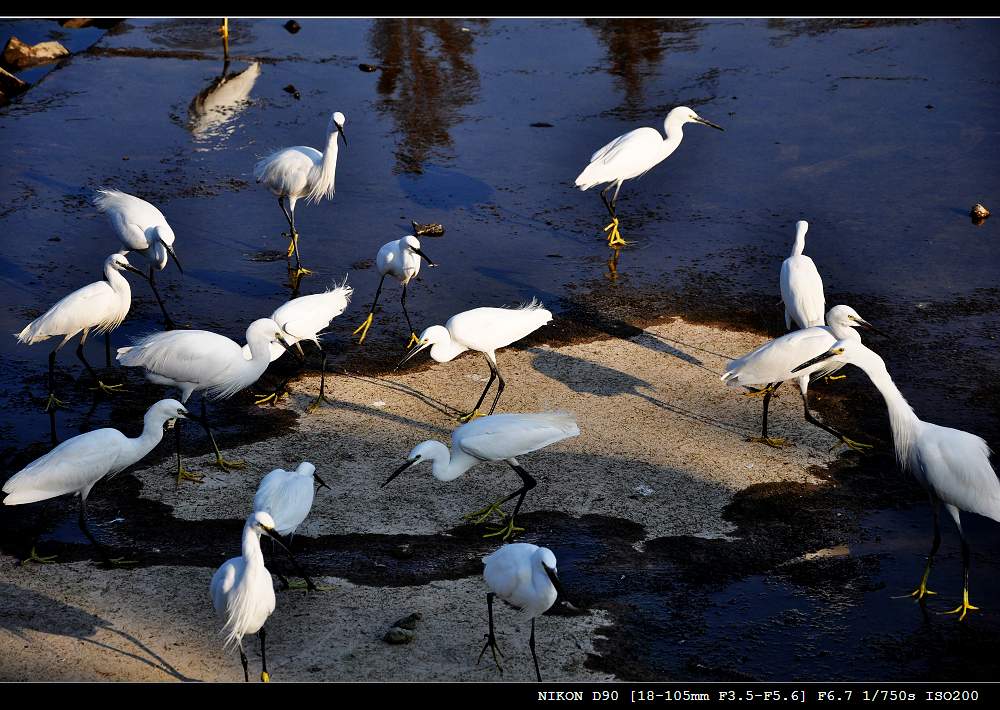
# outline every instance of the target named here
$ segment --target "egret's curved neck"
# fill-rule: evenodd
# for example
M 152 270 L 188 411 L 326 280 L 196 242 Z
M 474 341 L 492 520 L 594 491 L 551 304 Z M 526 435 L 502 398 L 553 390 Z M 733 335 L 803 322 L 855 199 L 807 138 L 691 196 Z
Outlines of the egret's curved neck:
M 671 120 L 669 116 L 664 125 L 664 129 L 666 136 L 660 148 L 661 155 L 660 160 L 664 159 L 670 155 L 679 145 L 683 138 L 683 120 Z
M 144 427 L 139 437 L 127 439 L 133 448 L 128 458 L 132 459 L 129 463 L 133 463 L 145 457 L 162 440 L 164 433 L 164 420 L 162 416 L 148 411 L 144 417 Z
M 895 384 L 889 374 L 882 358 L 868 348 L 862 347 L 852 355 L 850 362 L 863 370 L 884 398 L 888 410 L 897 458 L 903 469 L 910 467 L 912 448 L 916 440 L 917 430 L 922 423 Z
M 323 154 L 323 158 L 315 182 L 324 186 L 329 185 L 329 189 L 324 189 L 324 192 L 332 193 L 334 185 L 336 166 L 339 148 L 337 129 L 335 127 L 328 132 L 326 144 Z
M 805 238 L 807 230 L 805 229 L 798 229 L 792 251 L 791 256 L 799 256 L 803 254 L 805 245 Z
M 835 339 L 842 340 L 861 341 L 861 337 L 855 328 L 838 322 L 839 323 L 831 323 L 827 326 Z
M 112 265 L 107 265 L 104 272 L 107 282 L 114 292 L 120 296 L 131 298 L 131 289 L 127 279 L 116 269 Z
M 254 529 L 252 525 L 248 524 L 244 526 L 242 540 L 242 555 L 248 567 L 264 566 L 264 562 L 260 546 L 259 534 Z
M 458 449 L 453 456 L 451 451 L 443 443 L 431 440 L 428 444 L 429 450 L 424 453 L 424 457 L 430 459 L 432 463 L 432 474 L 438 480 L 447 482 L 457 478 L 479 461 Z
M 254 370 L 260 369 L 260 375 L 271 361 L 270 340 L 262 336 L 248 338 L 247 344 L 251 353 L 251 359 L 248 361 L 244 360 L 247 366 Z
M 467 350 L 469 348 L 457 342 L 452 338 L 444 342 L 438 342 L 431 347 L 430 355 L 436 362 L 448 362 Z

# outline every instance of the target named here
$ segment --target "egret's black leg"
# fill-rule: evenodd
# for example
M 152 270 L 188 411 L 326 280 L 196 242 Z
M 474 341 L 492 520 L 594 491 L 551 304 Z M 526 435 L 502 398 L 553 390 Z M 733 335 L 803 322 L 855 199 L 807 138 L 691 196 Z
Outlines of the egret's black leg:
M 366 319 L 351 335 L 357 335 L 360 331 L 361 335 L 359 340 L 359 344 L 362 344 L 364 339 L 373 320 L 373 316 L 379 299 L 386 275 L 384 273 L 381 278 L 371 307 L 368 315 Z
M 528 491 L 537 486 L 537 482 L 526 470 L 519 466 L 508 462 L 511 467 L 518 475 L 522 479 L 523 486 L 502 500 L 490 506 L 495 509 L 517 496 L 518 498 L 514 510 L 505 526 L 486 535 L 483 537 L 489 537 L 502 535 L 502 539 L 505 540 L 518 531 L 523 531 L 524 529 L 514 525 L 515 518 L 518 513 Z
M 328 360 L 328 356 L 324 351 L 321 372 L 321 382 L 319 392 L 317 398 L 310 403 L 307 411 L 312 412 L 319 406 L 320 402 L 325 402 L 332 405 L 334 404 L 325 394 L 325 377 Z
M 608 246 L 614 248 L 618 248 L 628 243 L 621 237 L 619 230 L 619 220 L 616 213 L 616 203 L 621 185 L 620 181 L 617 186 L 613 197 L 609 204 L 606 195 L 607 191 L 612 187 L 610 183 L 601 193 L 602 200 L 611 216 L 612 222 L 606 227 L 604 231 L 609 232 L 608 237 Z
M 247 465 L 242 461 L 229 461 L 223 458 L 212 431 L 209 425 L 207 415 L 207 407 L 205 399 L 201 399 L 201 409 L 202 413 L 200 419 L 202 425 L 209 437 L 214 449 L 217 459 L 217 465 L 228 472 L 232 469 L 242 469 Z
M 496 665 L 502 676 L 503 669 L 499 662 L 498 655 L 503 656 L 496 642 L 494 630 L 493 611 L 493 599 L 496 593 L 490 592 L 487 596 L 489 623 L 489 633 L 485 636 L 486 641 L 477 661 L 478 666 L 487 648 L 490 648 Z
M 971 556 L 971 550 L 960 524 L 957 525 L 960 533 L 962 546 L 963 578 L 964 578 L 962 603 L 954 609 L 944 613 L 951 614 L 960 613 L 958 621 L 963 621 L 969 610 L 978 610 L 979 608 L 969 603 L 969 583 Z M 955 520 L 959 524 L 958 511 L 949 506 Z
M 111 350 L 111 346 L 110 331 L 106 331 L 104 335 L 105 346 L 106 364 L 107 369 L 112 367 Z
M 490 409 L 489 414 L 492 415 L 503 391 L 505 387 L 505 382 L 497 366 L 495 372 L 498 379 L 498 388 L 494 399 Z
M 270 681 L 270 677 L 267 670 L 266 653 L 266 626 L 262 626 L 258 633 L 260 642 L 262 663 L 261 681 L 266 683 Z
M 148 281 L 150 285 L 159 306 L 164 319 L 164 326 L 166 330 L 172 330 L 178 328 L 166 310 L 164 302 L 159 293 L 155 280 L 155 268 L 151 264 L 149 271 Z
M 241 661 L 243 668 L 245 676 L 245 682 L 249 682 L 248 665 L 248 660 L 243 649 L 242 645 L 242 641 L 240 641 L 239 649 Z
M 418 342 L 418 338 L 414 330 L 406 308 L 407 286 L 407 282 L 404 281 L 402 285 L 401 304 L 407 323 L 407 325 L 411 333 L 407 348 L 411 347 Z
M 610 215 L 612 219 L 616 218 L 615 212 L 612 206 L 609 202 L 607 198 L 607 192 L 610 190 L 614 183 L 609 183 L 600 193 L 601 199 Z
M 490 377 L 487 384 L 472 411 L 467 414 L 461 416 L 458 420 L 463 423 L 470 421 L 480 415 L 479 413 L 479 409 L 483 402 L 487 393 L 492 385 L 498 374 L 489 358 L 487 357 L 487 362 L 490 369 Z
M 762 433 L 760 437 L 752 437 L 748 440 L 767 444 L 777 448 L 787 444 L 784 438 L 773 438 L 768 436 L 768 416 L 770 400 L 777 388 L 781 386 L 781 382 L 769 384 L 762 390 L 750 393 L 755 396 L 760 392 L 763 392 Z
M 77 357 L 84 365 L 89 373 L 97 383 L 99 389 L 104 392 L 109 393 L 113 393 L 121 389 L 123 386 L 122 384 L 112 385 L 107 385 L 103 383 L 99 376 L 86 359 L 84 353 L 84 344 L 86 335 L 81 340 L 77 347 L 76 352 Z
M 529 640 L 529 645 L 533 658 L 536 672 L 537 682 L 543 682 L 540 674 L 539 665 L 535 649 L 535 618 L 533 617 L 531 621 L 531 634 Z
M 294 231 L 294 228 L 292 218 L 289 214 L 285 207 L 284 202 L 284 196 L 279 195 L 277 199 L 280 208 L 285 216 L 291 230 Z
M 53 446 L 55 444 L 55 430 L 54 411 L 58 407 L 65 404 L 55 396 L 54 370 L 57 354 L 62 345 L 61 343 L 48 355 L 48 387 L 49 393 L 47 403 L 44 411 L 49 412 L 52 431 Z
M 616 215 L 616 209 L 619 192 L 623 182 L 619 181 L 617 184 L 614 194 L 611 201 L 611 210 L 613 215 Z
M 808 405 L 808 395 L 802 392 L 805 419 L 812 424 L 826 431 L 836 437 L 843 443 L 850 448 L 859 451 L 863 451 L 873 448 L 871 444 L 865 444 L 854 441 L 835 429 L 817 420 L 812 414 Z

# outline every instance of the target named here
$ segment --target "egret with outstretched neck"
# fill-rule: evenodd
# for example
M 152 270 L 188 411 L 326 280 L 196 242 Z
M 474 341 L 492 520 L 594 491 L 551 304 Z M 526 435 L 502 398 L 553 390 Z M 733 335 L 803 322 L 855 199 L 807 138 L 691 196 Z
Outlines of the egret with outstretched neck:
M 940 543 L 939 507 L 942 502 L 954 521 L 961 537 L 964 581 L 962 603 L 948 613 L 957 613 L 962 621 L 969 611 L 979 609 L 969 603 L 969 576 L 971 551 L 961 524 L 960 511 L 975 513 L 1000 522 L 1000 482 L 989 460 L 991 452 L 985 440 L 968 432 L 923 421 L 919 419 L 892 379 L 882 358 L 859 341 L 845 339 L 837 342 L 827 351 L 799 365 L 796 371 L 831 362 L 856 365 L 864 372 L 883 397 L 887 407 L 897 461 L 903 471 L 909 471 L 929 493 L 934 517 L 934 538 L 920 583 L 910 596 L 921 602 L 932 592 L 926 588 L 934 559 Z
M 664 121 L 665 138 L 655 128 L 641 127 L 616 138 L 591 155 L 590 163 L 575 180 L 575 184 L 582 192 L 607 182 L 607 186 L 599 193 L 613 221 L 603 230 L 608 233 L 608 247 L 618 248 L 627 244 L 620 234 L 616 206 L 622 182 L 642 175 L 671 155 L 683 140 L 683 125 L 689 122 L 695 122 L 715 128 L 721 131 L 721 127 L 699 116 L 691 108 L 680 106 L 671 110 Z M 615 186 L 615 192 L 609 203 L 606 193 Z

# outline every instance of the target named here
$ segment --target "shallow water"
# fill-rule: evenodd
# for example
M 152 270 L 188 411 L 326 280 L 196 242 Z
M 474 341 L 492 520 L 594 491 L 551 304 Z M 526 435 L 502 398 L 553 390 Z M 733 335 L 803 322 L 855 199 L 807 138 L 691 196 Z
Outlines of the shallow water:
M 363 352 L 347 343 L 375 291 L 374 255 L 381 244 L 409 232 L 410 221 L 444 223 L 445 237 L 424 240 L 424 249 L 441 266 L 423 271 L 407 302 L 418 329 L 475 305 L 513 304 L 537 296 L 573 327 L 623 334 L 623 322 L 673 313 L 780 333 L 777 274 L 801 217 L 812 224 L 806 245 L 824 277 L 829 304 L 848 302 L 893 337 L 874 344 L 920 415 L 1000 441 L 997 218 L 975 227 L 967 210 L 998 195 L 1000 23 L 993 21 L 849 21 L 305 20 L 294 36 L 277 20 L 233 20 L 229 74 L 260 61 L 260 74 L 241 101 L 220 97 L 206 114 L 194 99 L 214 86 L 224 69 L 214 20 L 130 20 L 57 67 L 32 70 L 33 89 L 0 111 L 0 332 L 15 333 L 65 293 L 100 277 L 100 263 L 119 244 L 89 202 L 96 187 L 118 187 L 159 205 L 175 229 L 183 277 L 171 265 L 158 279 L 175 320 L 240 338 L 249 321 L 268 314 L 290 296 L 280 236 L 285 224 L 272 196 L 254 184 L 252 165 L 271 149 L 296 144 L 320 146 L 330 111 L 341 110 L 348 118 L 333 202 L 298 206 L 304 263 L 317 272 L 302 281 L 302 293 L 315 292 L 348 274 L 355 300 L 326 338 L 346 366 L 400 357 L 406 334 L 396 288 L 390 283 Z M 849 603 L 749 572 L 696 608 L 704 636 L 686 641 L 687 654 L 659 648 L 649 673 L 716 678 L 742 673 L 758 678 L 863 677 L 938 677 L 924 655 L 858 651 L 866 628 L 890 629 L 907 613 L 884 601 L 885 591 L 853 591 Z M 612 280 L 601 235 L 606 215 L 596 192 L 579 193 L 571 183 L 594 149 L 639 124 L 661 127 L 664 114 L 680 103 L 726 128 L 725 133 L 690 124 L 678 152 L 643 178 L 625 185 L 619 205 L 623 235 L 635 243 L 622 252 Z M 49 419 L 43 412 L 47 345 L 20 346 L 10 337 L 0 340 L 1 463 L 11 472 L 48 445 Z M 137 430 L 137 412 L 159 392 L 128 372 L 130 396 L 114 403 L 93 399 L 70 346 L 59 355 L 61 389 L 71 407 L 56 416 L 60 439 L 110 422 Z M 851 548 L 861 574 L 875 586 L 916 576 L 926 542 L 907 512 L 865 517 L 859 529 L 894 540 L 920 540 L 916 548 Z M 4 21 L 0 29 L 32 42 L 57 37 L 77 52 L 97 39 L 96 30 L 63 30 L 49 21 Z M 133 280 L 133 312 L 114 336 L 115 346 L 160 327 L 159 312 L 146 285 Z M 635 613 L 616 616 L 625 631 L 637 624 L 670 629 L 672 608 L 648 589 L 635 594 Z M 764 650 L 736 663 L 717 647 L 719 638 L 751 632 Z M 984 609 L 1000 603 L 1000 582 L 988 557 L 975 561 Z M 902 628 L 937 640 L 926 647 L 960 659 L 943 622 L 917 630 L 913 614 Z M 223 448 L 250 402 L 246 393 L 218 409 Z M 977 520 L 973 528 L 982 550 L 997 549 L 997 526 Z M 266 410 L 253 416 L 253 436 L 269 435 Z M 810 628 L 810 644 L 788 643 L 798 624 Z M 957 582 L 954 550 L 937 572 Z M 104 360 L 99 340 L 87 350 L 95 366 Z M 978 632 L 992 642 L 992 620 Z

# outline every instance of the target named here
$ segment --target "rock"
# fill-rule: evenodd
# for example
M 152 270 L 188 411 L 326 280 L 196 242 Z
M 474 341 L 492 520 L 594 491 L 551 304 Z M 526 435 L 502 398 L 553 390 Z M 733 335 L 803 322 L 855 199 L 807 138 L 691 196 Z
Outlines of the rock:
M 357 65 L 361 71 L 366 72 L 375 72 L 378 68 L 377 66 L 364 63 Z
M 394 628 L 398 628 L 406 630 L 414 630 L 418 621 L 422 620 L 422 616 L 420 612 L 415 612 L 396 621 L 393 625 Z
M 63 28 L 77 29 L 87 27 L 93 23 L 93 18 L 71 18 L 69 19 L 63 19 L 58 22 Z
M 397 645 L 411 643 L 415 637 L 414 631 L 394 626 L 392 626 L 383 638 L 383 640 L 390 644 Z
M 546 122 L 536 122 L 530 124 L 530 127 L 539 128 L 549 128 L 554 127 L 553 124 Z
M 978 202 L 970 211 L 970 215 L 973 221 L 978 224 L 982 223 L 991 213 L 985 206 Z
M 17 38 L 12 36 L 5 47 L 3 54 L 3 60 L 6 65 L 17 69 L 21 69 L 56 60 L 62 57 L 69 56 L 69 52 L 63 45 L 54 41 L 42 42 L 32 46 L 26 44 Z
M 302 27 L 294 20 L 290 20 L 284 24 L 284 28 L 290 33 L 294 34 L 298 32 Z
M 294 85 L 290 84 L 283 88 L 284 91 L 292 95 L 298 101 L 301 97 L 300 93 Z
M 444 226 L 440 224 L 430 224 L 422 225 L 412 220 L 412 225 L 414 236 L 431 236 L 436 237 L 443 236 L 445 232 Z
M 653 494 L 654 490 L 649 486 L 645 484 L 640 484 L 633 489 L 635 494 L 642 497 L 647 497 Z M 636 497 L 634 494 L 632 497 Z
M 27 83 L 0 67 L 0 104 L 6 103 L 11 98 L 27 90 L 29 86 Z

